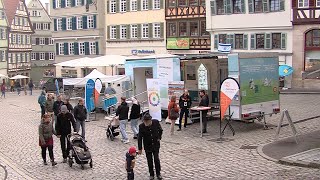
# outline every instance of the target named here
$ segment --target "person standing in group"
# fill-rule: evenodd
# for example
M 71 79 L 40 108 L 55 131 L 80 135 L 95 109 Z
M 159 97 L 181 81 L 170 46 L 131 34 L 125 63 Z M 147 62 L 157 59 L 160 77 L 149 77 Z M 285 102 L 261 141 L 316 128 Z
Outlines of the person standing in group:
M 38 98 L 38 102 L 41 108 L 41 116 L 42 118 L 45 113 L 46 107 L 45 109 L 46 105 L 46 95 L 44 91 L 43 90 Z
M 21 90 L 21 85 L 19 81 L 20 80 L 16 80 L 15 85 L 15 87 L 19 96 L 20 96 Z
M 127 136 L 126 130 L 126 126 L 128 122 L 128 117 L 129 107 L 127 103 L 126 104 L 126 99 L 125 97 L 121 97 L 121 103 L 118 107 L 116 111 L 116 116 L 119 116 L 120 126 L 120 131 L 122 135 L 122 142 L 126 144 L 129 143 L 129 140 Z
M 41 123 L 39 126 L 39 144 L 41 148 L 42 153 L 43 163 L 45 165 L 47 165 L 46 156 L 46 150 L 48 149 L 51 162 L 52 166 L 54 166 L 57 164 L 54 160 L 53 147 L 53 136 L 54 132 L 51 117 L 49 114 L 44 114 L 42 118 Z
M 200 92 L 200 96 L 201 100 L 200 101 L 199 106 L 205 107 L 209 107 L 209 98 L 207 94 L 206 94 L 204 90 L 201 90 Z M 205 110 L 201 112 L 202 114 L 203 125 L 202 130 L 203 128 L 202 132 L 204 133 L 207 133 L 207 116 L 208 110 Z
M 11 80 L 10 83 L 10 92 L 14 92 L 14 87 L 15 85 L 14 80 Z
M 176 96 L 172 95 L 174 96 L 171 96 L 170 102 L 168 106 L 168 116 L 171 121 L 171 125 L 170 132 L 172 136 L 174 133 L 174 129 L 175 123 L 179 116 L 179 109 L 176 103 Z
M 54 117 L 54 121 L 56 121 L 57 117 L 60 112 L 60 109 L 63 103 L 62 101 L 62 97 L 63 96 L 59 95 L 58 94 L 57 99 L 54 103 L 53 105 Z
M 180 113 L 179 123 L 179 127 L 178 131 L 181 131 L 182 121 L 183 115 L 185 116 L 184 127 L 185 129 L 187 126 L 188 118 L 189 114 L 189 110 L 191 106 L 192 103 L 191 98 L 189 95 L 188 90 L 185 90 L 183 95 L 180 96 L 179 101 L 179 106 L 181 110 Z
M 69 112 L 73 114 L 74 109 L 73 108 L 73 107 L 70 103 L 70 102 L 69 98 L 65 98 L 67 97 L 63 98 L 63 105 L 66 105 Z
M 138 128 L 138 120 L 140 119 L 141 107 L 139 103 L 136 98 L 133 97 L 132 100 L 133 105 L 132 105 L 131 109 L 130 118 L 131 128 L 134 134 L 134 135 L 133 139 L 137 139 L 138 133 L 139 133 Z
M 5 98 L 6 87 L 5 80 L 3 80 L 3 83 L 1 85 L 1 99 L 2 97 Z
M 136 149 L 133 145 L 132 147 L 130 147 L 128 152 L 126 154 L 126 166 L 127 176 L 127 180 L 134 180 L 134 173 L 135 161 L 136 153 Z
M 111 85 L 111 83 L 108 83 L 108 87 L 106 88 L 104 93 L 107 99 L 113 98 L 116 93 L 116 91 Z M 110 116 L 111 108 L 111 107 L 108 107 L 108 113 Z
M 45 109 L 46 113 L 48 113 L 51 117 L 52 118 L 53 118 L 54 112 L 53 108 L 54 104 L 53 96 L 50 94 L 49 95 L 48 93 L 47 98 L 45 105 Z
M 78 105 L 74 107 L 74 116 L 76 120 L 77 130 L 78 133 L 80 129 L 80 125 L 81 126 L 82 134 L 82 136 L 85 140 L 85 121 L 87 117 L 87 110 L 85 106 L 84 105 L 84 99 L 80 98 L 82 99 L 79 99 L 79 101 Z
M 154 176 L 153 161 L 154 161 L 156 172 L 156 173 L 158 180 L 162 180 L 162 177 L 160 172 L 161 168 L 159 156 L 160 144 L 160 139 L 161 141 L 163 131 L 161 126 L 158 120 L 152 120 L 152 118 L 149 113 L 145 114 L 143 118 L 143 123 L 139 124 L 138 145 L 138 154 L 142 154 L 142 148 L 144 147 L 148 164 L 149 172 L 150 176 L 150 180 L 154 180 Z
M 34 87 L 33 80 L 31 79 L 28 84 L 29 89 L 30 91 L 30 95 L 32 95 L 32 92 Z
M 39 84 L 40 82 L 40 89 L 43 89 L 44 82 L 41 78 Z
M 71 128 L 72 125 L 74 132 L 76 132 L 76 123 L 73 117 L 73 116 L 68 110 L 66 105 L 62 105 L 61 108 L 61 113 L 59 113 L 57 117 L 56 128 L 55 128 L 57 136 L 60 140 L 61 148 L 63 156 L 63 163 L 65 163 L 67 162 L 67 158 L 69 154 L 70 147 L 70 143 L 67 139 L 67 135 L 71 134 L 72 131 Z M 66 145 L 67 142 L 67 147 Z

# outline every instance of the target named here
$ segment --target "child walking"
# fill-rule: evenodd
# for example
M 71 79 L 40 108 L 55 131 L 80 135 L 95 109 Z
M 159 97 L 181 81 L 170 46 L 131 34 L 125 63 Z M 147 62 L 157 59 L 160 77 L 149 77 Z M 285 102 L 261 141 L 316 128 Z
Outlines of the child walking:
M 51 162 L 52 166 L 54 166 L 57 164 L 54 160 L 53 149 L 53 137 L 52 137 L 54 133 L 53 128 L 52 119 L 50 115 L 48 114 L 44 114 L 42 117 L 41 123 L 39 127 L 39 144 L 41 148 L 42 152 L 43 164 L 46 165 L 47 165 L 46 156 L 46 150 L 48 149 Z
M 128 152 L 126 154 L 126 164 L 127 176 L 127 180 L 134 180 L 134 173 L 135 161 L 136 153 L 136 149 L 133 145 L 132 147 L 130 147 Z

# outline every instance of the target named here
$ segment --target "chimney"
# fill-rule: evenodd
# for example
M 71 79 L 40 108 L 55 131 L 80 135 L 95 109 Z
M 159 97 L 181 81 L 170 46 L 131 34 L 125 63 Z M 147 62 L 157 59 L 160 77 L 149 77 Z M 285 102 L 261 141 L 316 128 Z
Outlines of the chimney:
M 45 8 L 49 15 L 50 15 L 50 8 L 49 3 L 45 3 Z

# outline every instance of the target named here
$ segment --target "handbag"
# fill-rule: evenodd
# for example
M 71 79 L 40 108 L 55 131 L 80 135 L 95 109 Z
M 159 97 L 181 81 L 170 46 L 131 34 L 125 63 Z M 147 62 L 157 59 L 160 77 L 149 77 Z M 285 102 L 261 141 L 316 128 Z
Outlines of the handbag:
M 178 119 L 179 115 L 179 113 L 175 111 L 175 109 L 173 106 L 170 110 L 170 114 L 169 118 L 172 120 L 174 120 Z

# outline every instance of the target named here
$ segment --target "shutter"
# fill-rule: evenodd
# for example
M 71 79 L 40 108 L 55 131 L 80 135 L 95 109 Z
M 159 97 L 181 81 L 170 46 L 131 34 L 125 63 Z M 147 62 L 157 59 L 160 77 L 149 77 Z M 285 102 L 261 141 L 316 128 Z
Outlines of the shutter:
M 61 8 L 65 8 L 65 6 L 66 0 L 61 0 Z
M 48 30 L 51 30 L 50 26 L 51 27 L 49 22 L 48 24 Z
M 126 0 L 126 11 L 129 12 L 130 12 L 130 0 Z
M 116 28 L 116 39 L 120 39 L 120 25 L 117 25 Z
M 231 48 L 234 49 L 235 45 L 234 47 L 234 39 L 235 35 L 234 34 L 230 34 L 229 37 L 229 43 L 231 44 Z
M 281 33 L 281 49 L 286 49 L 287 35 L 286 33 Z
M 52 2 L 53 6 L 53 9 L 56 9 L 56 0 L 53 0 L 53 4 Z
M 39 38 L 35 38 L 36 40 L 36 45 L 39 45 Z
M 153 24 L 151 23 L 150 22 L 148 26 L 149 38 L 153 38 Z
M 265 37 L 264 48 L 267 49 L 271 49 L 271 33 L 265 33 Z
M 57 31 L 57 19 L 54 19 L 54 31 Z
M 78 42 L 74 42 L 74 53 L 75 55 L 79 55 L 79 46 Z
M 82 6 L 85 5 L 85 0 L 82 0 L 81 2 Z
M 59 55 L 59 43 L 56 43 L 56 55 Z
M 137 0 L 137 11 L 141 11 L 141 0 Z
M 248 0 L 248 5 L 249 13 L 254 13 L 254 0 Z
M 62 30 L 66 30 L 66 18 L 62 18 Z
M 116 12 L 118 13 L 120 10 L 120 0 L 116 0 Z
M 138 24 L 137 27 L 137 35 L 138 39 L 141 39 L 141 24 Z
M 111 13 L 110 12 L 110 0 L 107 0 L 107 14 Z
M 75 5 L 75 1 L 77 0 L 71 0 L 71 7 L 74 7 Z
M 35 53 L 36 55 L 36 60 L 40 60 L 40 54 L 39 53 Z
M 45 53 L 45 60 L 49 60 L 49 53 Z
M 99 55 L 99 45 L 98 41 L 95 42 L 96 50 L 96 55 Z
M 111 39 L 110 38 L 111 28 L 111 26 L 107 26 L 107 40 Z
M 130 33 L 131 33 L 130 30 L 130 25 L 127 25 L 126 28 L 126 38 L 129 39 L 131 38 Z
M 164 7 L 164 1 L 162 0 L 160 0 L 160 9 L 163 9 Z
M 251 34 L 250 48 L 251 49 L 256 49 L 256 38 L 255 34 Z
M 285 9 L 285 0 L 280 0 L 280 11 L 284 11 Z
M 241 11 L 242 13 L 246 13 L 246 11 L 245 6 L 246 8 L 245 0 L 241 0 Z
M 77 28 L 77 18 L 76 17 L 72 17 L 72 30 L 76 30 Z
M 160 38 L 164 38 L 164 23 L 162 23 L 164 22 L 160 23 Z
M 214 37 L 214 49 L 218 49 L 218 45 L 219 41 L 218 43 L 219 39 L 218 38 L 218 34 L 215 34 Z
M 87 29 L 87 16 L 83 16 L 83 29 Z
M 245 34 L 243 36 L 243 49 L 248 49 L 248 36 L 249 35 Z
M 94 25 L 94 29 L 96 29 L 97 25 L 97 16 L 95 15 L 93 15 Z
M 69 55 L 68 43 L 64 43 L 64 55 Z
M 49 45 L 49 38 L 45 38 L 45 45 Z
M 269 0 L 262 0 L 263 2 L 263 12 L 269 12 Z
M 153 0 L 148 0 L 148 9 L 151 10 L 153 9 Z
M 211 2 L 210 0 L 211 14 L 212 15 L 216 15 L 216 2 L 217 1 L 213 0 Z
M 90 48 L 89 50 L 90 46 L 89 48 L 89 42 L 85 42 L 84 45 L 85 43 L 85 55 L 90 55 Z

